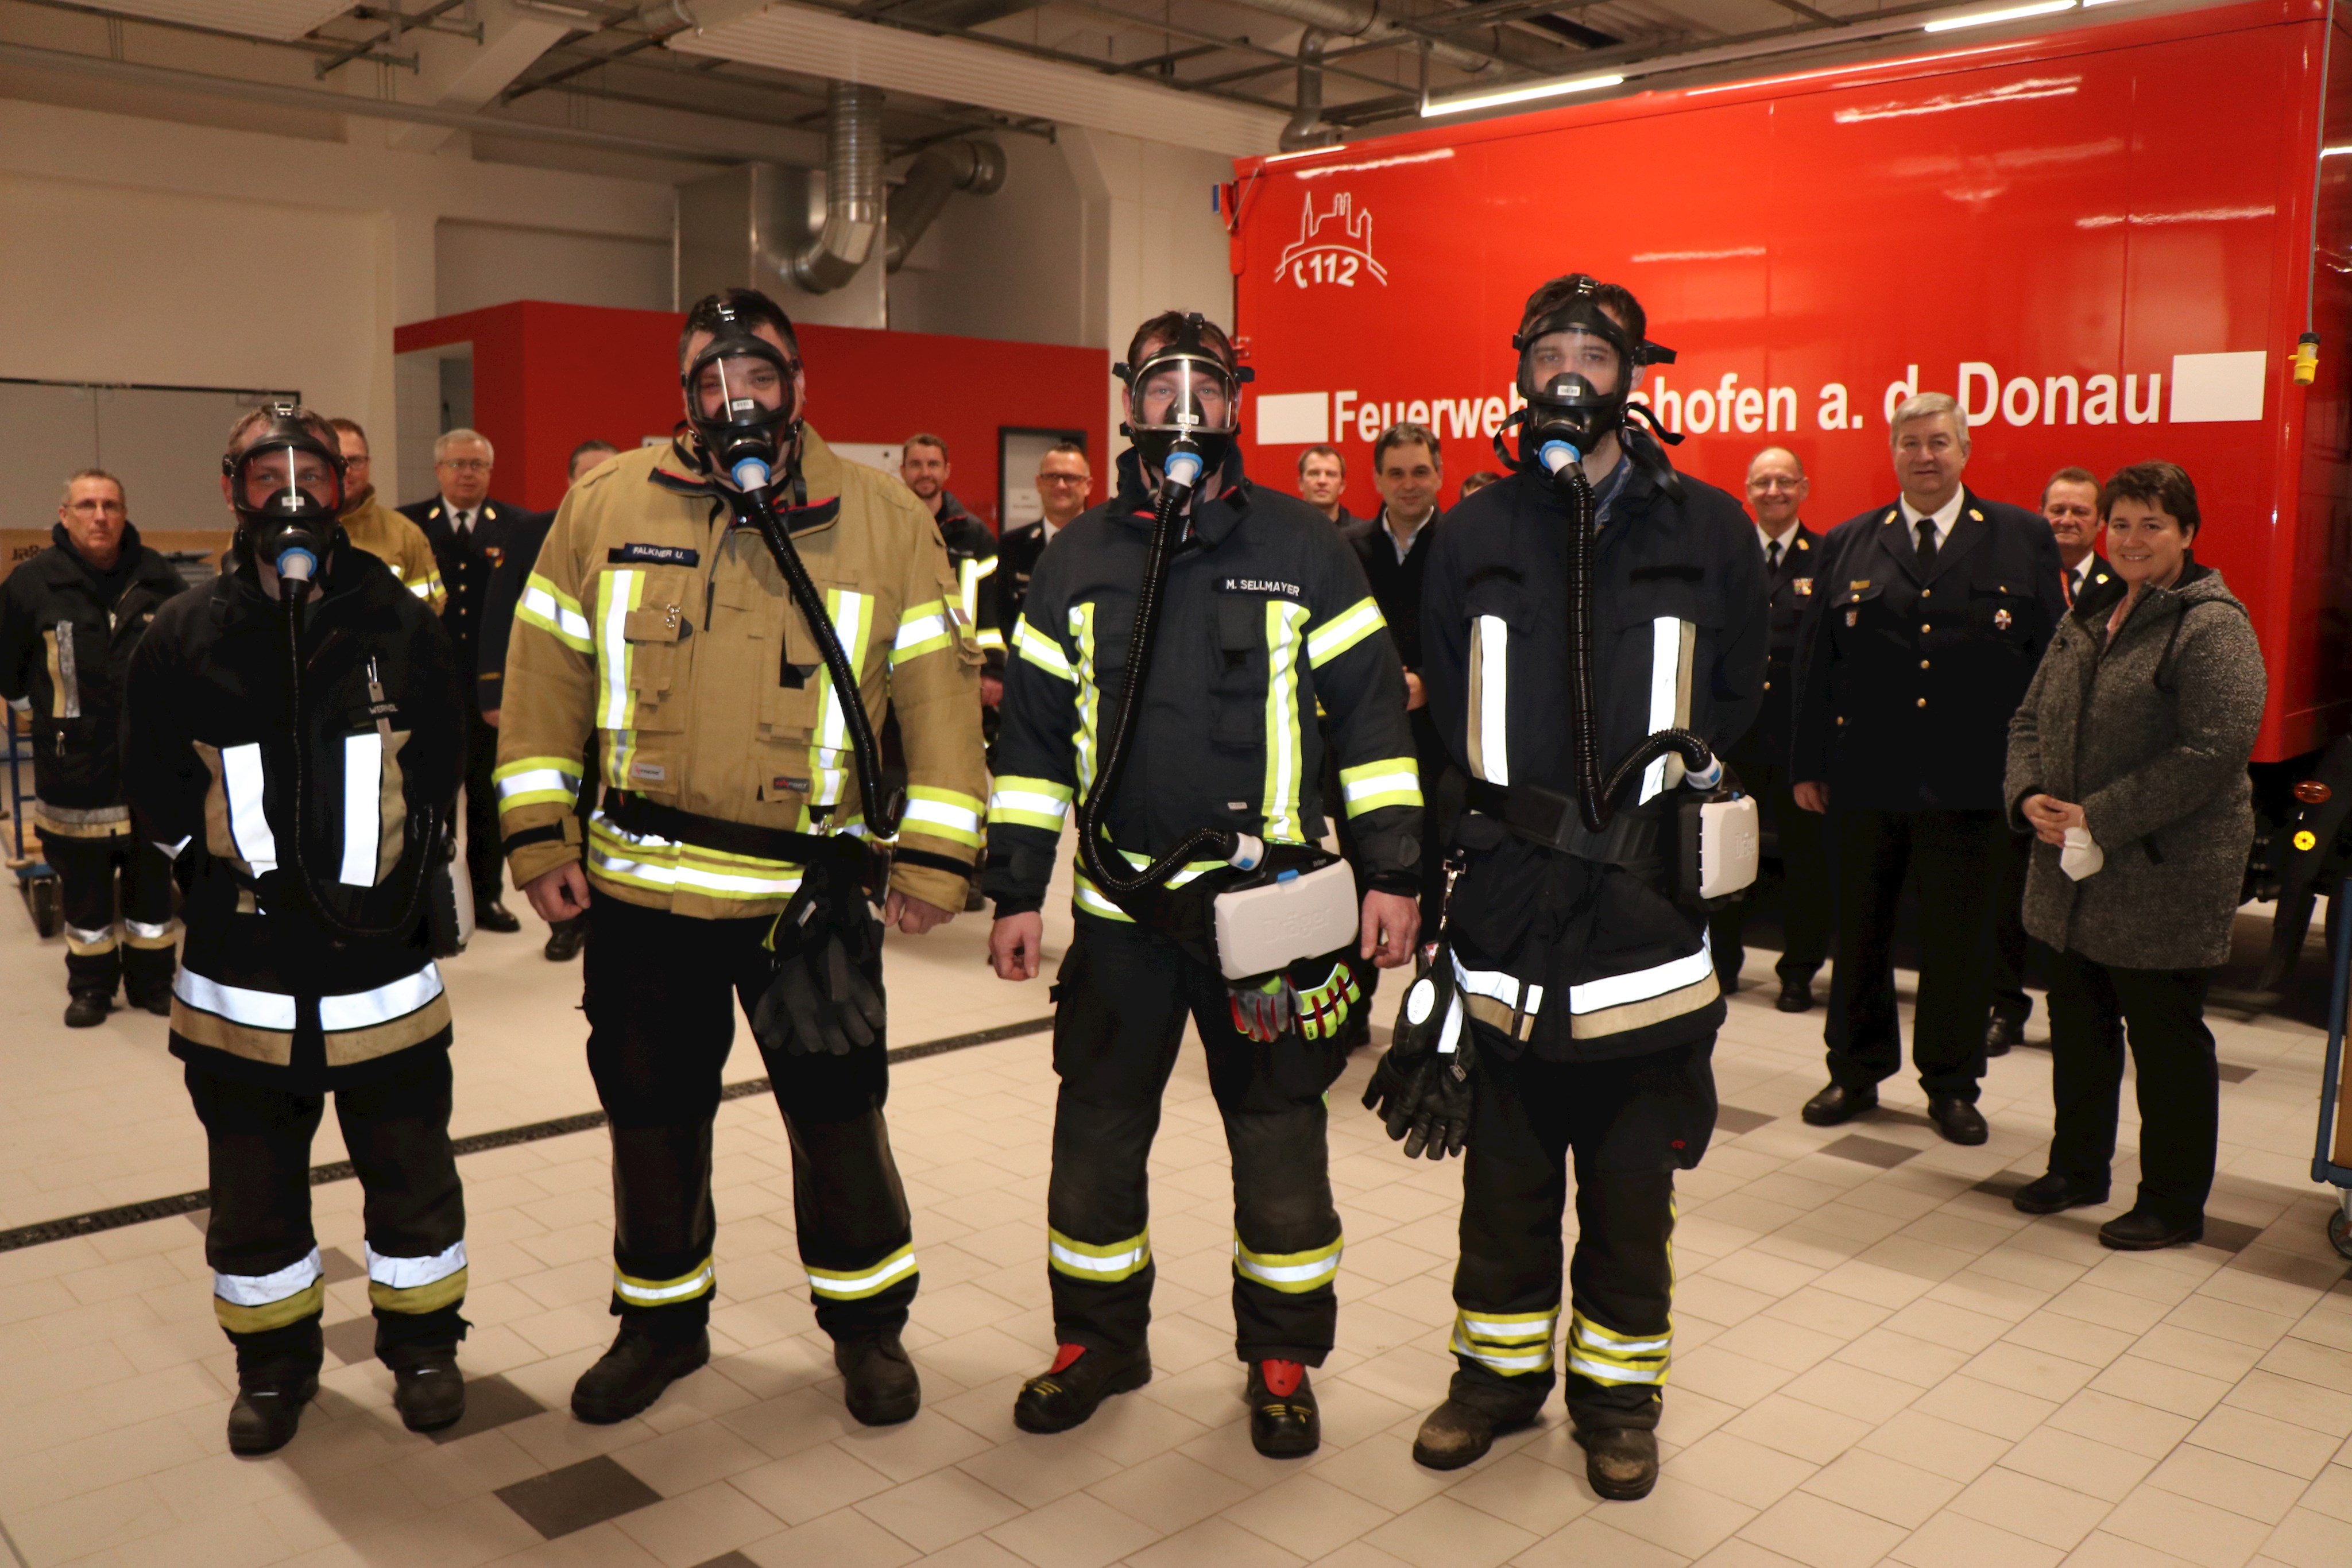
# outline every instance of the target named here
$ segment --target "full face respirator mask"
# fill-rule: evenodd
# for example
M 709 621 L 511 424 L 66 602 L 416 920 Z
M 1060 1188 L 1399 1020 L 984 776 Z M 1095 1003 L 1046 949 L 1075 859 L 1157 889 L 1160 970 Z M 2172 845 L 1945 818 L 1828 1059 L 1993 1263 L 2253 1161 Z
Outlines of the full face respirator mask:
M 1517 472 L 1553 475 L 1590 455 L 1606 436 L 1624 429 L 1629 416 L 1647 419 L 1647 405 L 1630 401 L 1634 375 L 1639 367 L 1675 362 L 1675 350 L 1655 344 L 1633 342 L 1629 333 L 1599 305 L 1599 282 L 1580 273 L 1570 277 L 1573 293 L 1513 337 L 1513 347 L 1519 356 L 1516 388 L 1526 404 L 1495 438 L 1497 455 Z M 1650 433 L 1672 444 L 1682 439 L 1662 430 L 1649 418 Z M 1516 454 L 1503 444 L 1515 424 L 1517 432 Z M 1632 442 L 1627 448 L 1645 457 L 1646 443 Z
M 302 585 L 314 580 L 327 555 L 346 496 L 344 461 L 289 404 L 273 405 L 269 424 L 241 451 L 223 459 L 223 471 L 229 480 L 230 502 L 237 520 L 236 547 L 247 560 L 272 568 L 279 579 L 281 595 L 299 595 Z
M 1239 428 L 1241 387 L 1252 378 L 1204 341 L 1203 317 L 1189 315 L 1175 339 L 1114 370 L 1128 388 L 1129 416 L 1121 430 L 1134 441 L 1146 473 L 1160 475 L 1146 569 L 1138 588 L 1130 653 L 1102 767 L 1078 811 L 1079 853 L 1089 878 L 1120 907 L 1234 982 L 1255 979 L 1352 944 L 1359 929 L 1353 873 L 1345 862 L 1313 845 L 1268 844 L 1254 835 L 1203 826 L 1150 864 L 1132 865 L 1112 847 L 1102 821 L 1118 787 L 1142 703 L 1166 583 L 1197 486 L 1225 463 Z M 1224 862 L 1172 888 L 1166 882 L 1202 858 Z
M 728 306 L 719 307 L 719 329 L 680 376 L 688 421 L 713 471 L 743 492 L 757 492 L 767 488 L 799 435 L 802 366 L 773 344 L 755 334 L 746 319 Z

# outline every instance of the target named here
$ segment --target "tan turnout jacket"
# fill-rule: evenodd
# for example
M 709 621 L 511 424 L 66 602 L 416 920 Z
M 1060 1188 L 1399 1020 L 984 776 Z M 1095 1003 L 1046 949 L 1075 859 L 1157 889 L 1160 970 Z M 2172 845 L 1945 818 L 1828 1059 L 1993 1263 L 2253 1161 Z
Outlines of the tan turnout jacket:
M 438 614 L 446 598 L 429 540 L 415 523 L 385 505 L 372 490 L 364 501 L 340 518 L 351 544 L 383 561 L 411 592 Z
M 508 652 L 497 780 L 501 824 L 518 885 L 580 855 L 573 801 L 591 738 L 602 783 L 702 817 L 805 832 L 865 831 L 855 760 L 842 707 L 815 641 L 756 529 L 730 527 L 725 504 L 667 446 L 625 453 L 600 466 L 567 495 L 527 584 Z M 933 519 L 912 494 L 883 474 L 837 458 L 814 431 L 803 431 L 806 507 L 784 514 L 797 551 L 825 602 L 875 729 L 895 706 L 908 770 L 908 802 L 897 843 L 969 864 L 979 852 L 984 772 L 978 685 L 982 659 Z M 626 833 L 599 813 L 590 822 L 586 869 L 598 889 L 628 902 L 708 919 L 773 915 L 800 885 L 799 865 Z M 967 883 L 952 872 L 899 862 L 892 888 L 951 911 L 962 908 Z

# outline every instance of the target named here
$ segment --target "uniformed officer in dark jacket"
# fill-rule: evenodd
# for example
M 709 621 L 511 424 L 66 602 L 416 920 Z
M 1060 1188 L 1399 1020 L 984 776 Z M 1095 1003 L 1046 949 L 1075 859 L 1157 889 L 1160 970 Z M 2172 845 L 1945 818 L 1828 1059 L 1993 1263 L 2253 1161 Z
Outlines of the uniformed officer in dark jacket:
M 1439 805 L 1440 784 L 1447 770 L 1445 747 L 1429 711 L 1423 674 L 1422 618 L 1424 577 L 1441 516 L 1436 501 L 1443 480 L 1443 454 L 1437 436 L 1427 426 L 1408 423 L 1391 426 L 1374 440 L 1373 472 L 1384 503 L 1372 518 L 1348 518 L 1339 525 L 1340 536 L 1356 554 L 1397 647 L 1406 676 L 1408 714 L 1425 799 L 1421 901 L 1423 924 L 1434 925 L 1443 883 L 1444 833 L 1454 813 Z
M 1643 309 L 1630 291 L 1579 273 L 1548 281 L 1529 298 L 1519 322 L 1520 390 L 1530 402 L 1513 475 L 1458 503 L 1436 533 L 1425 583 L 1423 667 L 1434 718 L 1470 784 L 1441 945 L 1442 1002 L 1412 986 L 1371 1092 L 1397 1137 L 1433 1103 L 1454 1129 L 1431 1145 L 1432 1157 L 1466 1146 L 1450 1396 L 1419 1428 L 1413 1458 L 1436 1469 L 1464 1467 L 1486 1453 L 1496 1433 L 1536 1419 L 1556 1383 L 1564 1270 L 1570 1286 L 1565 1376 L 1567 1406 L 1596 1492 L 1617 1500 L 1646 1496 L 1657 1478 L 1656 1428 L 1670 1358 L 1675 1173 L 1703 1157 L 1717 1115 L 1711 1051 L 1725 1012 L 1703 913 L 1677 898 L 1671 879 L 1676 809 L 1688 795 L 1684 758 L 1662 752 L 1625 779 L 1603 831 L 1583 823 L 1571 689 L 1570 510 L 1543 459 L 1546 429 L 1575 431 L 1562 470 L 1580 455 L 1599 510 L 1590 601 L 1592 736 L 1601 779 L 1633 767 L 1661 731 L 1686 730 L 1719 752 L 1748 729 L 1759 706 L 1768 638 L 1762 558 L 1750 523 L 1729 495 L 1673 471 L 1657 442 L 1623 417 L 1640 367 L 1672 358 L 1647 340 Z M 1429 1088 L 1430 1040 L 1457 1066 L 1417 1108 L 1409 1083 Z M 1572 1259 L 1563 1260 L 1562 1229 L 1571 1158 L 1579 1232 Z
M 1089 1419 L 1104 1398 L 1148 1382 L 1152 1282 L 1146 1165 L 1186 1019 L 1197 1025 L 1234 1161 L 1235 1351 L 1247 1371 L 1253 1443 L 1267 1456 L 1303 1455 L 1319 1442 L 1319 1418 L 1307 1374 L 1333 1347 L 1341 1236 L 1328 1171 L 1326 1091 L 1345 1062 L 1344 1031 L 1364 960 L 1403 964 L 1415 939 L 1421 799 L 1398 658 L 1356 560 L 1326 522 L 1300 501 L 1249 482 L 1229 441 L 1239 414 L 1232 345 L 1215 325 L 1171 311 L 1144 323 L 1129 347 L 1129 427 L 1164 454 L 1188 407 L 1207 446 L 1184 542 L 1169 569 L 1134 731 L 1100 825 L 1113 849 L 1139 870 L 1182 846 L 1196 829 L 1231 830 L 1274 845 L 1312 845 L 1333 809 L 1351 817 L 1364 881 L 1359 942 L 1291 965 L 1264 988 L 1236 989 L 1223 972 L 1129 911 L 1151 906 L 1076 875 L 1076 937 L 1057 976 L 1054 1058 L 1060 1082 L 1047 1210 L 1049 1277 L 1058 1354 L 1016 1398 L 1014 1422 L 1027 1431 L 1062 1431 Z M 1044 902 L 1066 819 L 1103 772 L 1130 650 L 1165 470 L 1143 465 L 1144 445 L 1120 455 L 1115 498 L 1076 520 L 1044 558 L 1015 633 L 990 808 L 984 888 L 996 903 L 991 956 L 1001 978 L 1024 980 L 1038 973 Z M 1318 704 L 1328 713 L 1343 799 L 1326 800 Z M 1225 864 L 1189 862 L 1165 884 L 1173 888 Z
M 950 470 L 944 441 L 932 434 L 919 433 L 907 438 L 901 452 L 901 478 L 933 515 L 955 572 L 964 612 L 988 660 L 987 670 L 1002 677 L 1006 641 L 996 620 L 997 598 L 992 580 L 999 566 L 997 541 L 992 531 L 944 487 Z
M 0 591 L 0 698 L 30 710 L 35 793 L 29 810 L 47 861 L 58 876 L 68 954 L 68 1027 L 93 1027 L 106 1019 L 120 981 L 133 1007 L 168 1014 L 178 924 L 172 915 L 168 861 L 154 846 L 137 838 L 121 789 L 118 725 L 123 680 L 133 651 L 160 607 L 186 586 L 170 561 L 145 545 L 129 520 L 121 481 L 102 470 L 85 469 L 68 481 L 49 547 L 14 570 Z M 122 873 L 118 913 L 117 869 Z
M 1912 1054 L 1937 1129 L 1954 1143 L 1983 1144 L 1988 1127 L 1977 1107 L 1991 989 L 1991 908 L 2010 850 L 2000 811 L 2008 724 L 2064 610 L 2057 550 L 2049 526 L 2031 511 L 1980 497 L 1961 484 L 1970 443 L 1964 413 L 1950 395 L 1927 392 L 1905 400 L 1895 411 L 1890 437 L 1901 497 L 1842 523 L 1824 539 L 1800 653 L 1791 772 L 1800 806 L 1828 813 L 1836 874 L 1837 952 L 1826 1032 L 1831 1082 L 1802 1109 L 1808 1124 L 1833 1126 L 1875 1106 L 1878 1084 L 1902 1064 L 1891 939 L 1906 879 L 1917 877 L 1920 967 Z
M 1008 641 L 1024 608 L 1031 581 L 1047 544 L 1087 509 L 1093 476 L 1084 445 L 1071 440 L 1053 445 L 1040 460 L 1034 481 L 1043 515 L 1040 519 L 1006 528 L 998 540 L 999 565 L 993 579 L 997 629 Z M 983 699 L 994 706 L 1002 701 L 1002 669 L 983 676 Z
M 466 852 L 478 929 L 504 933 L 519 932 L 521 924 L 502 904 L 504 875 L 494 782 L 498 737 L 469 677 L 479 668 L 480 639 L 491 578 L 510 554 L 534 556 L 551 518 L 489 497 L 494 451 L 486 437 L 463 428 L 443 433 L 434 443 L 436 497 L 398 508 L 422 528 L 433 549 L 446 597 L 440 616 L 467 676 Z
M 1800 626 L 1816 587 L 1814 573 L 1821 536 L 1800 520 L 1811 485 L 1796 455 L 1781 447 L 1768 447 L 1751 460 L 1746 481 L 1748 506 L 1765 559 L 1770 638 L 1762 706 L 1756 724 L 1729 754 L 1738 779 L 1759 801 L 1768 831 L 1776 834 L 1781 866 L 1782 955 L 1775 968 L 1780 984 L 1776 1005 L 1782 1012 L 1802 1012 L 1813 1006 L 1811 979 L 1827 956 L 1831 894 L 1829 867 L 1821 816 L 1795 806 L 1787 764 L 1790 741 L 1794 655 Z M 1727 994 L 1736 992 L 1742 965 L 1745 901 L 1730 903 L 1711 915 L 1712 947 Z
M 319 1384 L 326 1281 L 311 1218 L 310 1145 L 330 1093 L 365 1198 L 365 1258 L 377 1354 L 394 1373 L 394 1403 L 411 1430 L 436 1430 L 461 1418 L 465 1399 L 456 1359 L 467 1279 L 463 1194 L 449 1140 L 451 1008 L 428 946 L 426 877 L 437 874 L 464 756 L 462 682 L 447 639 L 423 601 L 338 526 L 343 473 L 334 431 L 307 409 L 260 410 L 231 431 L 226 485 L 238 515 L 234 570 L 165 606 L 132 659 L 122 720 L 124 789 L 143 836 L 167 846 L 184 890 L 188 941 L 174 988 L 170 1043 L 208 1138 L 211 1206 L 205 1240 L 217 1321 L 236 1349 L 238 1393 L 227 1424 L 232 1452 L 266 1453 L 289 1442 Z M 308 570 L 295 660 L 278 567 Z

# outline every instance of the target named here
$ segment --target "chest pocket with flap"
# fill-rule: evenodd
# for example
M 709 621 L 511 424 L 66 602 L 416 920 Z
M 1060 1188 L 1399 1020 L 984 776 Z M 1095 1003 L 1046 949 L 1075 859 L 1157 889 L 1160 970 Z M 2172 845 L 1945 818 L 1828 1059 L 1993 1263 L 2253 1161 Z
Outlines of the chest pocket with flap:
M 1212 705 L 1211 741 L 1222 749 L 1246 750 L 1258 746 L 1265 733 L 1265 700 L 1269 674 L 1265 598 L 1223 593 L 1215 601 L 1214 633 L 1218 657 L 1216 671 L 1211 681 Z
M 690 570 L 674 567 L 612 569 L 599 574 L 595 595 L 595 631 L 598 668 L 598 725 L 605 729 L 670 730 L 683 728 L 695 574 Z

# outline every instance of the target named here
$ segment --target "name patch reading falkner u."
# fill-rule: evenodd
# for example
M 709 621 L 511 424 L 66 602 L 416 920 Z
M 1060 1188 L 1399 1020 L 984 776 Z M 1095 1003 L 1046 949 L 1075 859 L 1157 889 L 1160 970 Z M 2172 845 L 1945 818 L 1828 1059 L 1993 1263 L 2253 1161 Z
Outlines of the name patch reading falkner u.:
M 613 547 L 608 551 L 608 563 L 644 563 L 693 567 L 698 565 L 698 551 L 693 548 L 641 543 L 627 543 Z
M 1303 591 L 1298 584 L 1275 580 L 1242 577 L 1226 577 L 1222 580 L 1220 592 L 1240 594 L 1277 595 L 1295 600 L 1303 598 Z

